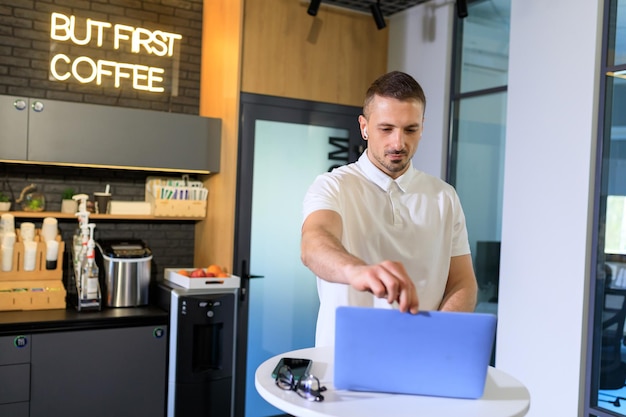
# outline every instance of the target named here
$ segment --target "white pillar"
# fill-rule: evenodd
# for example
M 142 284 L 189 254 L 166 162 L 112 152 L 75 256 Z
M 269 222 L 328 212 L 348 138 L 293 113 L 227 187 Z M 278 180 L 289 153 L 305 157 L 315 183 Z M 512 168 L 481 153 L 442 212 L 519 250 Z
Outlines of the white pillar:
M 582 1 L 512 0 L 510 43 L 500 284 L 496 366 L 520 379 L 530 389 L 531 401 L 529 417 L 562 416 L 581 416 L 583 408 L 586 332 L 591 243 L 591 231 L 595 149 L 597 126 L 601 32 L 601 1 Z

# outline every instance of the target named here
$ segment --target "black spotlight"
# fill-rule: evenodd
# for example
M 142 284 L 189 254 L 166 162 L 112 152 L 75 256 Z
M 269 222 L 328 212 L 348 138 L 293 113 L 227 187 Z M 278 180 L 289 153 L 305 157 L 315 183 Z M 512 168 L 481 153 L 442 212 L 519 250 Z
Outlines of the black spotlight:
M 456 0 L 456 4 L 457 14 L 458 18 L 464 18 L 468 16 L 468 11 L 467 0 Z
M 377 0 L 377 2 L 370 5 L 371 11 L 377 27 L 380 30 L 386 27 L 386 25 L 383 14 L 380 8 L 380 0 Z
M 307 13 L 312 16 L 316 16 L 321 3 L 321 0 L 311 0 L 310 4 L 308 8 Z

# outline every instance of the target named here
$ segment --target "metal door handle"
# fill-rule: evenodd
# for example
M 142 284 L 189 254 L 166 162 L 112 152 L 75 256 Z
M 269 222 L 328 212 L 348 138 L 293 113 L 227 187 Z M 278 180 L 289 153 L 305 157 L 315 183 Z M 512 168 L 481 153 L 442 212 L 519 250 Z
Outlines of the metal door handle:
M 14 101 L 14 106 L 17 110 L 21 111 L 25 109 L 27 107 L 26 102 L 26 101 L 22 99 L 18 99 Z

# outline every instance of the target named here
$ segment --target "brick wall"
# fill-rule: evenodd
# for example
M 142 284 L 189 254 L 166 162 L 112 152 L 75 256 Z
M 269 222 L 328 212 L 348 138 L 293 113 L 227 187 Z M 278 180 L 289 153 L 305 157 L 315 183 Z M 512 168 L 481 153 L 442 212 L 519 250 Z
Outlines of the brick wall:
M 192 114 L 199 115 L 200 67 L 202 24 L 202 0 L 94 0 L 90 1 L 72 0 L 1 0 L 0 5 L 0 94 L 42 98 Z M 87 56 L 95 62 L 99 60 L 156 67 L 164 69 L 164 94 L 137 90 L 128 79 L 121 78 L 120 88 L 115 87 L 113 77 L 102 77 L 102 84 L 98 86 L 95 82 L 81 83 L 72 77 L 62 82 L 54 79 L 50 70 L 50 60 L 59 53 L 65 54 L 74 62 L 76 57 Z M 113 28 L 103 30 L 102 45 L 98 46 L 95 28 L 91 37 L 87 37 L 86 22 L 88 18 L 95 21 L 146 29 L 145 33 L 163 32 L 179 34 L 183 37 L 173 43 L 173 57 L 160 57 L 141 48 L 139 53 L 131 52 L 130 41 L 121 42 L 119 49 L 114 49 Z M 54 12 L 69 16 L 75 16 L 75 39 L 92 40 L 84 46 L 70 41 L 56 41 L 51 39 L 51 16 Z M 87 64 L 78 67 L 86 76 Z M 63 72 L 71 66 L 61 61 Z M 124 34 L 131 36 L 128 30 Z
M 199 110 L 201 37 L 202 31 L 202 0 L 0 0 L 0 94 L 165 111 L 198 115 Z M 46 198 L 46 211 L 60 211 L 62 191 L 70 186 L 77 192 L 92 195 L 94 191 L 101 191 L 110 183 L 113 199 L 143 201 L 145 178 L 155 173 L 115 170 L 0 163 L 1 184 L 0 189 L 7 192 L 10 186 L 14 193 L 13 202 L 25 186 L 34 183 Z M 187 267 L 193 264 L 194 238 L 194 222 L 150 221 L 96 221 L 96 239 L 135 238 L 143 239 L 154 252 L 153 272 L 160 275 L 164 267 Z M 176 45 L 176 53 L 170 58 L 131 53 L 128 44 L 114 50 L 110 31 L 104 34 L 102 47 L 98 47 L 95 36 L 86 46 L 51 40 L 51 16 L 53 12 L 75 17 L 75 37 L 87 39 L 86 19 L 141 28 L 151 31 L 157 30 L 183 35 Z M 99 86 L 94 83 L 81 83 L 74 79 L 61 82 L 51 77 L 50 58 L 62 52 L 69 57 L 87 56 L 96 61 L 101 59 L 163 68 L 168 77 L 164 77 L 165 94 L 141 91 L 133 88 L 131 83 L 122 81 L 117 89 L 111 78 L 105 79 Z M 59 224 L 65 243 L 69 244 L 76 225 L 76 221 L 60 220 Z M 17 226 L 22 221 L 32 221 L 40 228 L 42 220 L 16 219 Z M 14 204 L 12 210 L 21 209 Z

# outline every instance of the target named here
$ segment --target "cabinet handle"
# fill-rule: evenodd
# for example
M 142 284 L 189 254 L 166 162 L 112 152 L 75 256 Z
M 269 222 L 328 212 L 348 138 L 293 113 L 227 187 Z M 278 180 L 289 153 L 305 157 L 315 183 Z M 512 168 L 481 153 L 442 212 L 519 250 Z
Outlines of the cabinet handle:
M 14 108 L 15 108 L 20 111 L 24 110 L 27 107 L 26 102 L 26 101 L 22 99 L 18 99 L 14 101 Z
M 42 112 L 44 109 L 44 105 L 42 102 L 38 101 L 34 101 L 32 105 L 32 109 L 36 112 Z

